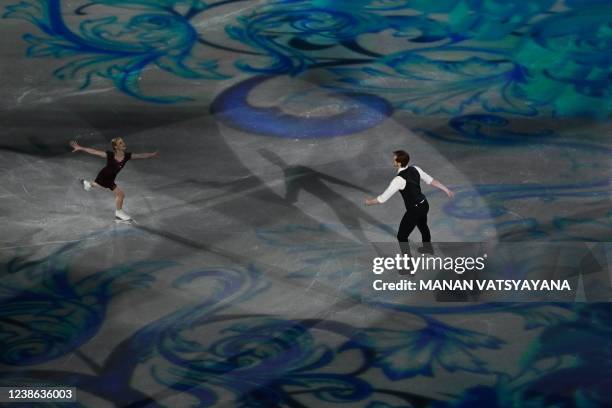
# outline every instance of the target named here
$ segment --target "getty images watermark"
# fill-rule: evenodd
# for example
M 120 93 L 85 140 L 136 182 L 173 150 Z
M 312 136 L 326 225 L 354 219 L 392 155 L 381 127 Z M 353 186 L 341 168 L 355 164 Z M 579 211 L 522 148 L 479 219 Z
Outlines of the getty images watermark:
M 502 279 L 482 278 L 478 275 L 486 273 L 488 257 L 486 253 L 479 256 L 443 256 L 421 255 L 416 257 L 406 254 L 397 254 L 392 257 L 375 257 L 372 261 L 372 274 L 381 275 L 386 272 L 391 272 L 401 275 L 412 275 L 410 279 L 401 279 L 397 281 L 386 281 L 382 279 L 373 279 L 372 286 L 375 291 L 481 291 L 572 291 L 569 279 Z M 432 275 L 424 276 L 425 272 L 437 272 L 438 276 L 432 279 Z M 416 273 L 420 273 L 417 280 L 412 278 Z

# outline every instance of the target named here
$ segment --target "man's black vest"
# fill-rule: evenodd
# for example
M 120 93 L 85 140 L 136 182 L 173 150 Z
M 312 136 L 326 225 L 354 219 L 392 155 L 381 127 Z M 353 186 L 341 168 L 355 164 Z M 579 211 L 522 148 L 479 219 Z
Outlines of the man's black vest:
M 398 173 L 398 176 L 402 177 L 406 181 L 406 185 L 404 189 L 399 191 L 404 201 L 406 209 L 409 210 L 414 209 L 416 205 L 422 202 L 426 198 L 421 191 L 420 184 L 420 175 L 417 169 L 411 166 Z

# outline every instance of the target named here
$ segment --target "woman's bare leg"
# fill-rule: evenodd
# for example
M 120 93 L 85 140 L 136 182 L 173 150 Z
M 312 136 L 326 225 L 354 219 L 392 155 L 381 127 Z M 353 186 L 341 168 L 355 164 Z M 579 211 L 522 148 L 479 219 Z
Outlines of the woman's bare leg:
M 125 195 L 125 194 L 118 186 L 112 191 L 115 193 L 116 199 L 116 208 L 117 210 L 121 210 L 122 208 Z

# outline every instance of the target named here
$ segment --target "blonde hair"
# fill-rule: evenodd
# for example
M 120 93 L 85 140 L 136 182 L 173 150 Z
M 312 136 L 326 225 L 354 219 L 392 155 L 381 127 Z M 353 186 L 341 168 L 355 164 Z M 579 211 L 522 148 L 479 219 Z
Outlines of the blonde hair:
M 111 143 L 113 150 L 116 150 L 116 146 L 119 141 L 124 140 L 120 137 L 116 137 L 111 140 Z

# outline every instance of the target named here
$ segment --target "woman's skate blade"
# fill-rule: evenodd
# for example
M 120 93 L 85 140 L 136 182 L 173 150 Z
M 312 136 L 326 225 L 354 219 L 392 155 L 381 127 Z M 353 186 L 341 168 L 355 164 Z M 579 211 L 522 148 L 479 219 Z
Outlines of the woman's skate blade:
M 116 217 L 115 218 L 115 223 L 120 224 L 131 224 L 131 225 L 135 224 L 135 221 L 132 219 L 124 220 L 120 218 Z

